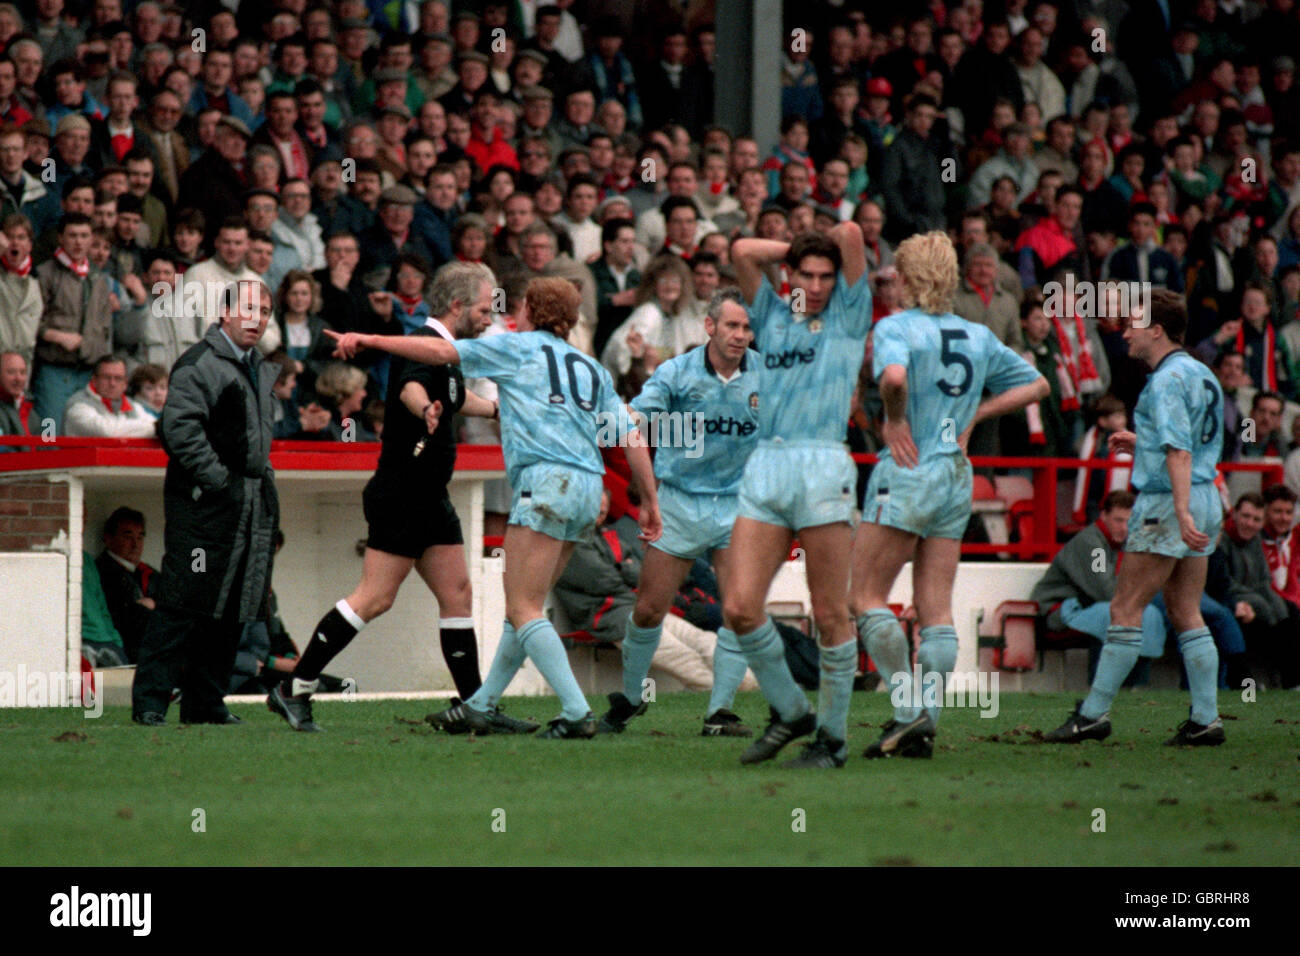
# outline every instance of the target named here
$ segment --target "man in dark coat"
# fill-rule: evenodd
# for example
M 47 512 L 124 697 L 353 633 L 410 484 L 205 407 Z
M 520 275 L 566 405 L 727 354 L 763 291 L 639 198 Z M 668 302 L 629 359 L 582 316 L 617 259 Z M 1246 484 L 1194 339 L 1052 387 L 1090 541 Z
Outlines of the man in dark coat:
M 274 411 L 272 392 L 279 366 L 268 365 L 254 347 L 271 319 L 272 295 L 264 283 L 249 281 L 228 287 L 222 295 L 217 323 L 172 368 L 168 398 L 159 421 L 159 435 L 169 457 L 164 486 L 165 546 L 155 609 L 143 638 L 133 690 L 133 720 L 148 726 L 162 726 L 173 688 L 180 685 L 182 723 L 240 723 L 223 705 L 244 623 L 265 618 L 279 506 L 269 457 Z
M 231 216 L 243 214 L 243 196 L 247 189 L 248 178 L 244 168 L 245 156 L 251 137 L 248 127 L 239 120 L 229 116 L 223 116 L 218 122 L 213 146 L 188 167 L 180 179 L 178 208 L 196 208 L 204 214 L 207 227 L 206 243 L 211 244 L 222 222 Z
M 127 660 L 132 663 L 138 659 L 140 643 L 156 604 L 154 598 L 157 588 L 157 571 L 141 560 L 145 536 L 145 519 L 141 512 L 121 506 L 111 514 L 105 523 L 103 537 L 105 548 L 96 559 L 102 587 L 114 625 L 121 637 Z

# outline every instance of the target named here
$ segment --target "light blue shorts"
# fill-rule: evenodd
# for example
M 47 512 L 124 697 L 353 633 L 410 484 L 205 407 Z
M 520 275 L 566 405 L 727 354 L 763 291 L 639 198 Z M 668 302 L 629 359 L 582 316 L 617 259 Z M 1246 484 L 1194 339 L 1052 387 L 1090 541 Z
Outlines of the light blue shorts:
M 556 464 L 535 464 L 523 469 L 515 492 L 507 523 L 527 527 L 561 541 L 578 541 L 585 537 L 595 526 L 600 511 L 602 479 L 599 475 Z
M 1223 504 L 1218 492 L 1213 483 L 1202 483 L 1191 486 L 1189 507 L 1197 529 L 1208 536 L 1210 540 L 1206 549 L 1196 552 L 1183 541 L 1174 510 L 1172 492 L 1142 492 L 1138 496 L 1128 524 L 1128 538 L 1125 544 L 1125 551 L 1155 554 L 1175 558 L 1204 557 L 1214 553 L 1223 523 Z
M 691 560 L 709 555 L 712 551 L 728 548 L 738 505 L 738 495 L 691 494 L 672 485 L 661 485 L 658 490 L 663 529 L 662 537 L 651 546 L 671 556 Z
M 944 456 L 909 469 L 901 467 L 890 458 L 882 459 L 872 471 L 864 503 L 863 521 L 895 528 L 926 538 L 962 539 L 971 515 L 973 472 L 968 459 L 962 454 Z
M 795 531 L 828 524 L 846 522 L 852 525 L 855 521 L 855 502 L 856 468 L 844 445 L 826 442 L 791 442 L 763 441 L 752 453 L 746 463 L 739 494 L 738 516 L 791 529 Z

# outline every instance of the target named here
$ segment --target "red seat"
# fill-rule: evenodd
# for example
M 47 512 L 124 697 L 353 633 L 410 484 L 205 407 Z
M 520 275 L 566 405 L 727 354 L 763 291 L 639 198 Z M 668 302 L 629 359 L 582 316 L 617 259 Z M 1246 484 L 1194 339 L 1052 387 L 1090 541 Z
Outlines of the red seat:
M 978 501 L 997 500 L 999 497 L 992 481 L 981 475 L 975 475 L 973 478 L 973 500 Z
M 1037 661 L 1036 630 L 1039 606 L 1034 601 L 1005 601 L 998 605 L 993 615 L 994 636 L 1001 639 L 994 649 L 993 658 L 994 666 L 1006 671 L 1028 671 L 1035 668 Z

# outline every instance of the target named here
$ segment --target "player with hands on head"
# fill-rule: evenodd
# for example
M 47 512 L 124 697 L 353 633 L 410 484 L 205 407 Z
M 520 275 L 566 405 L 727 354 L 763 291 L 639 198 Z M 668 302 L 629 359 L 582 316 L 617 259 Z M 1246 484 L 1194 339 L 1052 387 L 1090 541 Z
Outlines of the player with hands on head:
M 772 759 L 790 741 L 816 732 L 816 737 L 787 767 L 836 767 L 844 764 L 848 712 L 858 655 L 848 611 L 849 569 L 855 507 L 856 469 L 845 444 L 847 418 L 872 316 L 863 237 L 856 223 L 842 223 L 827 234 L 809 233 L 791 242 L 748 238 L 735 241 L 731 256 L 761 354 L 759 443 L 745 464 L 731 544 L 732 559 L 724 601 L 724 626 L 718 641 L 734 641 L 744 655 L 773 711 L 769 725 L 740 758 L 746 765 Z M 787 559 L 796 534 L 803 550 L 814 619 L 820 638 L 820 696 L 816 715 L 791 674 L 777 628 L 764 609 L 772 579 Z M 767 274 L 783 263 L 790 270 L 791 300 L 784 301 Z

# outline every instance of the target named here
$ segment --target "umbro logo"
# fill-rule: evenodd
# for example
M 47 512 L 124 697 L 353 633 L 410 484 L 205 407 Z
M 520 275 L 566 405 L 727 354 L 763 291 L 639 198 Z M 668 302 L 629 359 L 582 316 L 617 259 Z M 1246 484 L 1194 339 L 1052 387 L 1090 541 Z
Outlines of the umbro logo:
M 326 635 L 322 632 L 318 631 L 315 636 L 320 642 L 324 644 L 328 642 Z

